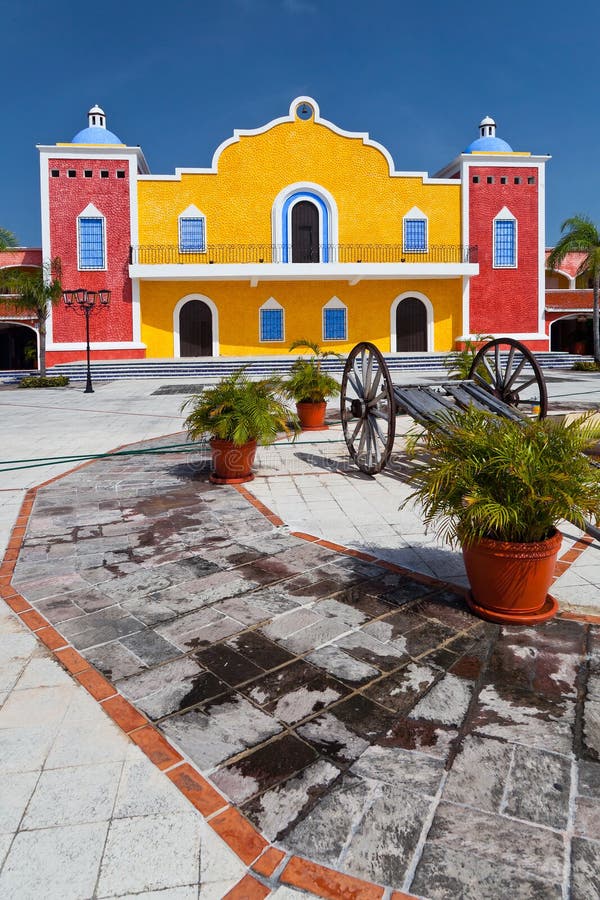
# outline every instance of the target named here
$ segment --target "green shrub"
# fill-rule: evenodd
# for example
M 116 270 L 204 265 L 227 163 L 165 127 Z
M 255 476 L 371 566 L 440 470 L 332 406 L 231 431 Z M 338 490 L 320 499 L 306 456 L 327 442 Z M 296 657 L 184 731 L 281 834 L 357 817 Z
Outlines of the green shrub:
M 285 382 L 285 394 L 297 403 L 306 402 L 318 403 L 324 401 L 329 397 L 333 397 L 339 395 L 341 389 L 338 381 L 332 376 L 323 371 L 321 367 L 322 361 L 329 356 L 334 356 L 341 359 L 339 354 L 328 351 L 323 351 L 317 343 L 302 339 L 294 342 L 289 348 L 290 352 L 299 348 L 304 348 L 310 350 L 314 356 L 307 358 L 300 356 L 293 364 L 288 377 Z
M 69 379 L 66 375 L 52 376 L 41 376 L 33 375 L 22 378 L 19 383 L 19 388 L 45 388 L 62 387 L 69 384 Z
M 592 361 L 586 361 L 582 360 L 574 363 L 572 369 L 574 371 L 592 372 L 596 372 L 600 371 L 600 363 Z
M 416 499 L 422 507 L 426 524 L 437 523 L 437 534 L 450 543 L 469 544 L 481 538 L 513 542 L 537 542 L 547 538 L 562 518 L 584 528 L 584 517 L 600 518 L 600 468 L 595 468 L 584 452 L 600 435 L 600 427 L 586 416 L 567 424 L 562 420 L 526 420 L 521 424 L 471 407 L 465 411 L 451 411 L 425 432 L 412 438 L 410 450 L 422 463 L 413 477 L 418 489 L 408 499 Z
M 477 334 L 473 340 L 467 339 L 464 343 L 464 349 L 453 352 L 450 356 L 448 366 L 450 378 L 458 380 L 467 380 L 471 377 L 470 373 L 473 362 L 479 350 L 484 344 L 493 339 L 491 335 L 485 335 Z M 486 381 L 490 384 L 491 380 L 489 373 L 482 364 L 478 368 L 478 374 Z
M 280 432 L 295 433 L 299 430 L 298 421 L 278 395 L 282 390 L 281 380 L 274 376 L 254 381 L 249 379 L 242 368 L 211 387 L 206 387 L 201 394 L 194 395 L 182 405 L 182 410 L 191 405 L 191 410 L 184 423 L 190 438 L 196 440 L 209 436 L 224 440 L 232 441 L 235 445 L 240 446 L 254 439 L 263 444 L 271 444 Z

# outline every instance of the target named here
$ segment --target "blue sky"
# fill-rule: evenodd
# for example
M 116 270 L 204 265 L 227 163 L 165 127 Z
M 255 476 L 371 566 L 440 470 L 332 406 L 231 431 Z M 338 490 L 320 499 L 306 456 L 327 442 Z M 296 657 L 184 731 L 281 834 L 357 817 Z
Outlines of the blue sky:
M 0 225 L 15 231 L 22 244 L 39 246 L 39 172 L 35 144 L 68 140 L 87 123 L 86 112 L 96 102 L 106 110 L 109 126 L 125 143 L 142 145 L 152 172 L 171 173 L 176 166 L 207 166 L 217 145 L 237 128 L 253 128 L 287 112 L 292 98 L 305 93 L 317 99 L 323 116 L 346 129 L 366 131 L 390 150 L 398 169 L 437 171 L 477 136 L 477 124 L 486 113 L 497 119 L 498 133 L 516 149 L 553 155 L 547 171 L 547 243 L 557 240 L 561 221 L 577 212 L 588 214 L 600 224 L 600 127 L 596 38 L 600 30 L 600 4 L 595 0 L 580 0 L 569 21 L 569 8 L 538 0 L 465 0 L 454 5 L 433 0 L 213 0 L 129 3 L 106 0 L 102 4 L 43 0 L 1 1 L 3 93 L 0 105 L 3 145 L 0 173 Z

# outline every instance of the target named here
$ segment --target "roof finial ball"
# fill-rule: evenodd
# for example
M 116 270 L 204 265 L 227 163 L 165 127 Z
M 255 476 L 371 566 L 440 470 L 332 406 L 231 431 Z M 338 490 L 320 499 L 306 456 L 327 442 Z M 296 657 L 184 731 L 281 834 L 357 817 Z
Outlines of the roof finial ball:
M 102 109 L 96 104 L 88 112 L 88 127 L 95 127 L 106 128 L 106 118 L 104 110 Z

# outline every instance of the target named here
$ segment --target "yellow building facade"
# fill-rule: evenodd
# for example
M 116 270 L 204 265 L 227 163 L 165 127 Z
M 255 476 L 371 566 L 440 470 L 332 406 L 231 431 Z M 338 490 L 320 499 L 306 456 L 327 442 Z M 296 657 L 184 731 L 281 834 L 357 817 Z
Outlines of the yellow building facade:
M 446 351 L 463 334 L 469 279 L 479 271 L 470 248 L 461 244 L 461 184 L 457 178 L 431 178 L 425 173 L 397 172 L 388 151 L 364 134 L 350 133 L 323 119 L 314 99 L 305 97 L 294 99 L 287 115 L 253 131 L 238 131 L 215 152 L 211 169 L 179 170 L 168 176 L 141 174 L 137 177 L 137 243 L 132 246 L 129 273 L 139 314 L 139 332 L 147 357 L 279 355 L 292 341 L 306 337 L 344 354 L 359 340 L 371 340 L 384 352 Z

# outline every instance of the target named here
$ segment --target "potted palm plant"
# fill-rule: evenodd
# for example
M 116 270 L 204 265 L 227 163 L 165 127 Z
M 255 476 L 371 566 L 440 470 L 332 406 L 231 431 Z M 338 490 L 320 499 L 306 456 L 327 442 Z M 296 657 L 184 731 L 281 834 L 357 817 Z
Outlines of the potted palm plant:
M 422 462 L 413 478 L 418 486 L 409 499 L 417 499 L 424 511 L 426 525 L 436 522 L 437 534 L 448 542 L 462 545 L 463 557 L 471 588 L 470 607 L 484 618 L 497 622 L 531 624 L 550 618 L 559 609 L 556 600 L 548 595 L 561 542 L 557 525 L 563 518 L 580 527 L 585 527 L 585 517 L 600 518 L 600 470 L 584 452 L 600 436 L 600 428 L 586 417 L 569 423 L 561 420 L 524 420 L 520 423 L 471 408 L 464 412 L 451 411 L 423 434 L 412 438 L 409 449 Z
M 331 355 L 340 358 L 339 354 L 324 350 L 316 343 L 302 338 L 292 343 L 289 349 L 290 353 L 297 349 L 306 349 L 312 352 L 312 357 L 300 357 L 294 362 L 284 387 L 286 395 L 295 401 L 298 416 L 302 430 L 321 430 L 325 428 L 326 399 L 340 394 L 340 386 L 337 380 L 322 369 L 322 361 Z
M 271 444 L 281 432 L 296 434 L 299 429 L 296 417 L 289 410 L 281 398 L 282 385 L 280 379 L 272 377 L 252 381 L 247 377 L 245 369 L 241 368 L 199 394 L 193 396 L 182 405 L 182 410 L 190 406 L 191 410 L 184 423 L 190 438 L 196 440 L 208 437 L 211 448 L 213 469 L 209 479 L 214 483 L 242 483 L 253 479 L 252 468 L 258 443 Z

